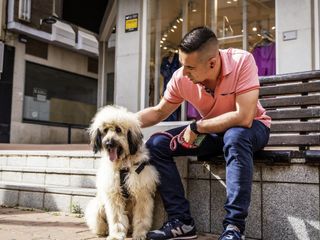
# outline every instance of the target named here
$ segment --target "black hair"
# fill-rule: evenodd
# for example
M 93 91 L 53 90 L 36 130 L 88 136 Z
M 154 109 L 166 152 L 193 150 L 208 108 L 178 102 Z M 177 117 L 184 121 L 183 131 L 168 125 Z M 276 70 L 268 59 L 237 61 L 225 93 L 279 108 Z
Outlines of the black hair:
M 218 43 L 217 38 L 215 34 L 212 30 L 205 26 L 200 26 L 202 27 L 197 27 L 193 29 L 188 33 L 187 33 L 181 41 L 179 45 L 179 49 L 183 52 L 187 53 L 191 53 L 196 51 L 200 49 L 204 44 L 210 40 L 211 40 L 215 43 Z

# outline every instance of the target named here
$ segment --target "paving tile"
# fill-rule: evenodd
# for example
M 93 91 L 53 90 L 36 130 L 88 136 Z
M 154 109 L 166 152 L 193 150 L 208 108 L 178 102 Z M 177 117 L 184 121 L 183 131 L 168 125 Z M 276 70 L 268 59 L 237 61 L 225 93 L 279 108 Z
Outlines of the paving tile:
M 29 155 L 28 157 L 27 155 L 26 165 L 29 167 L 46 167 L 47 165 L 48 157 L 46 156 L 37 156 Z
M 19 194 L 19 206 L 27 207 L 32 208 L 42 209 L 43 207 L 43 203 L 44 193 L 36 192 L 32 192 L 20 191 Z
M 210 232 L 210 220 L 209 222 L 210 216 L 210 180 L 189 180 L 188 183 L 188 199 L 190 203 L 190 210 L 193 217 L 195 221 L 197 228 L 198 232 Z
M 3 182 L 4 181 L 21 182 L 22 180 L 22 172 L 14 172 L 4 171 L 3 170 L 1 178 Z
M 95 188 L 95 181 L 96 177 L 95 176 L 81 175 L 70 175 L 70 186 L 75 187 L 93 188 Z
M 304 240 L 311 239 L 320 239 L 319 208 L 319 186 L 315 184 L 299 184 L 277 183 L 263 183 L 263 236 L 265 240 L 290 239 Z
M 93 169 L 94 167 L 94 158 L 83 158 L 71 157 L 70 160 L 70 168 L 76 168 L 89 169 Z
M 74 213 L 84 213 L 85 210 L 90 200 L 94 198 L 92 197 L 76 196 L 72 196 L 71 203 L 71 212 Z M 76 211 L 79 210 L 79 212 Z
M 16 206 L 18 203 L 19 195 L 19 191 L 14 190 L 10 190 L 0 189 L 0 205 L 5 204 L 3 205 L 10 206 Z
M 199 163 L 190 163 L 189 166 L 189 173 L 188 178 L 192 178 L 196 179 L 200 178 L 201 179 L 210 179 L 210 165 L 204 165 L 204 163 L 203 163 L 197 162 Z
M 226 213 L 224 209 L 224 205 L 226 200 L 226 190 L 225 185 L 218 181 L 213 180 L 211 184 L 211 195 L 212 193 L 211 200 L 211 233 L 220 234 L 223 230 L 222 223 Z M 255 238 L 261 238 L 261 190 L 260 183 L 253 183 L 251 200 L 251 204 L 249 210 L 249 214 L 246 220 L 246 237 Z
M 60 157 L 53 156 L 49 156 L 47 163 L 47 166 L 50 168 L 69 168 L 70 164 L 70 158 L 66 156 Z
M 41 173 L 33 173 L 26 172 L 22 173 L 22 182 L 26 183 L 30 183 L 43 184 L 45 183 L 45 174 Z
M 64 186 L 69 186 L 70 184 L 70 175 L 68 174 L 46 174 L 45 185 L 49 185 Z
M 7 159 L 7 166 L 26 166 L 26 158 L 28 158 L 24 155 L 14 155 L 12 156 L 8 156 Z
M 292 165 L 284 166 L 269 166 L 265 165 L 262 169 L 262 180 L 265 181 L 283 182 L 308 183 L 319 183 L 319 167 L 317 166 L 313 166 L 302 164 L 290 164 Z
M 57 211 L 70 212 L 71 208 L 71 195 L 57 194 L 50 193 L 46 193 L 44 197 L 44 209 L 51 211 Z

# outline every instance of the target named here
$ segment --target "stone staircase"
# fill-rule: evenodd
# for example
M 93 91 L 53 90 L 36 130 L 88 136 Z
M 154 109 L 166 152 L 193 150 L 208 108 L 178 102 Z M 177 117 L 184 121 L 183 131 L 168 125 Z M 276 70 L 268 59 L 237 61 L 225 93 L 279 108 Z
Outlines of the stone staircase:
M 79 211 L 84 209 L 87 203 L 95 194 L 95 175 L 98 162 L 97 160 L 98 156 L 94 156 L 90 151 L 21 151 L 1 151 L 0 158 L 0 204 L 11 206 L 17 205 L 22 206 L 41 209 L 70 212 L 75 210 Z

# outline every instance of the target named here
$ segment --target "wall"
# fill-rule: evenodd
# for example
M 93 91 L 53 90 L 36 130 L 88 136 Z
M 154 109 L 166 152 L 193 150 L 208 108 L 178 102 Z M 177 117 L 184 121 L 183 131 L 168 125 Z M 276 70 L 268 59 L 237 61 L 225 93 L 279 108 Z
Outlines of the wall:
M 82 55 L 75 52 L 51 45 L 48 48 L 48 60 L 25 54 L 25 44 L 18 42 L 17 35 L 13 43 L 13 45 L 16 49 L 14 72 L 12 106 L 11 123 L 10 143 L 67 143 L 68 135 L 68 129 L 64 127 L 54 127 L 43 125 L 22 123 L 23 115 L 24 88 L 25 78 L 25 62 L 29 61 L 67 71 L 94 78 L 97 78 L 97 74 L 87 72 L 87 63 L 88 59 L 87 56 Z M 72 131 L 72 143 L 88 143 L 87 135 L 84 130 L 81 129 Z
M 312 70 L 314 62 L 313 31 L 313 10 L 312 5 L 313 0 L 276 0 L 276 36 L 277 42 L 276 51 L 277 67 L 276 65 L 277 74 Z M 288 31 L 297 31 L 297 39 L 286 41 L 283 40 L 283 33 Z
M 3 28 L 5 24 L 5 18 L 6 14 L 4 13 L 6 13 L 5 9 L 6 5 L 6 1 L 1 1 L 0 4 L 0 40 L 4 40 L 4 32 Z
M 131 111 L 135 112 L 139 110 L 140 84 L 139 73 L 140 75 L 140 45 L 142 28 L 141 23 L 142 16 L 141 7 L 142 1 L 138 0 L 126 1 L 128 0 L 119 0 L 118 5 L 117 23 L 116 46 L 115 71 L 115 104 L 127 107 Z M 138 31 L 125 33 L 125 15 L 134 14 L 138 12 Z

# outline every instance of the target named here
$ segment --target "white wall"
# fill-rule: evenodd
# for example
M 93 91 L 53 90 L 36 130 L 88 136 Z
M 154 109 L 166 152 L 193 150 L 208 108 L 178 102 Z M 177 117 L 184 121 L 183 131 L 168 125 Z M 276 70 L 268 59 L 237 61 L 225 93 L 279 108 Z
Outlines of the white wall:
M 140 49 L 141 39 L 141 32 L 142 28 L 141 23 L 142 15 L 141 8 L 142 0 L 119 0 L 118 5 L 117 23 L 116 46 L 115 71 L 115 104 L 127 107 L 131 111 L 135 112 L 139 110 L 140 104 L 140 79 L 139 81 L 141 60 L 140 57 L 141 53 Z M 138 31 L 125 33 L 125 15 L 134 14 L 138 12 Z
M 312 15 L 313 10 L 311 4 L 313 0 L 276 0 L 276 37 L 277 41 L 276 50 L 277 67 L 276 65 L 277 74 L 312 70 L 314 62 L 313 46 L 312 25 L 313 22 Z M 283 39 L 283 33 L 287 31 L 294 31 L 297 30 L 297 39 L 285 41 Z

